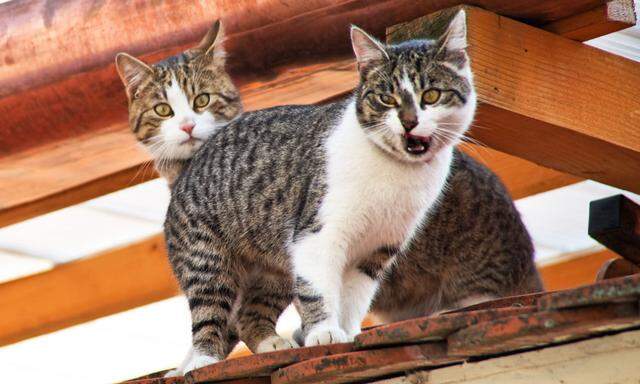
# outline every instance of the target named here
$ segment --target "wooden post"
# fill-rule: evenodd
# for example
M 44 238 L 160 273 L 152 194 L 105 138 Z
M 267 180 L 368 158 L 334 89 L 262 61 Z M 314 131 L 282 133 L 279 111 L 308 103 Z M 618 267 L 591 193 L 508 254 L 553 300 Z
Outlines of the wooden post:
M 602 244 L 640 267 L 640 206 L 628 198 L 620 194 L 606 198 L 593 201 L 590 204 L 589 217 L 589 235 Z

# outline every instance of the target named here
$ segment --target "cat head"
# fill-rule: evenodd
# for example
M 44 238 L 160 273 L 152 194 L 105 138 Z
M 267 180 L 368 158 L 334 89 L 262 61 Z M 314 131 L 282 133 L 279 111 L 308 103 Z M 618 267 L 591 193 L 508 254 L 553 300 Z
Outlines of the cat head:
M 225 57 L 221 42 L 223 33 L 220 22 L 216 21 L 211 29 L 196 47 L 152 65 L 148 65 L 125 53 L 119 53 L 116 58 L 116 67 L 125 87 L 129 103 L 129 116 L 130 126 L 137 139 L 146 146 L 156 161 L 188 159 L 215 131 L 241 113 L 242 107 L 238 91 L 225 70 Z
M 456 144 L 471 124 L 476 106 L 476 99 L 469 59 L 466 53 L 466 19 L 464 11 L 460 11 L 451 21 L 445 34 L 437 40 L 412 40 L 396 45 L 384 45 L 356 27 L 352 27 L 351 38 L 360 74 L 360 84 L 355 94 L 357 118 L 370 139 L 381 148 L 404 161 L 428 161 L 442 148 Z

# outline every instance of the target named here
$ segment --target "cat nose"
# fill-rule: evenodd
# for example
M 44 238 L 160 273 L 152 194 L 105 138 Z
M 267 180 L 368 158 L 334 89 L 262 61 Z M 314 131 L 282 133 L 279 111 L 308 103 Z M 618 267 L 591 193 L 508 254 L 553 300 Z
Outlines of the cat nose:
M 406 118 L 401 120 L 401 123 L 405 130 L 405 131 L 409 132 L 410 131 L 418 125 L 418 121 L 417 118 Z
M 193 130 L 195 126 L 195 124 L 190 123 L 188 124 L 184 124 L 180 126 L 180 129 L 191 136 Z

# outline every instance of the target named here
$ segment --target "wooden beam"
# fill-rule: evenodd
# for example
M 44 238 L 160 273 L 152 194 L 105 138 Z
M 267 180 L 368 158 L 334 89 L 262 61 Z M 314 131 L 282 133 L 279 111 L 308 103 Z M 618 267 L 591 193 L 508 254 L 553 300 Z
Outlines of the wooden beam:
M 589 219 L 589 235 L 596 240 L 621 256 L 639 266 L 640 266 L 640 206 L 633 201 L 623 195 L 620 194 L 590 202 Z
M 386 27 L 447 7 L 462 4 L 463 0 L 426 1 L 402 0 L 311 0 L 284 3 L 279 0 L 263 0 L 258 2 L 200 1 L 176 0 L 96 3 L 88 0 L 33 0 L 28 2 L 12 1 L 0 5 L 0 24 L 7 39 L 0 41 L 0 110 L 5 130 L 0 138 L 0 154 L 9 154 L 56 140 L 61 140 L 126 122 L 125 97 L 113 65 L 115 54 L 122 50 L 154 60 L 178 52 L 199 40 L 214 20 L 223 17 L 227 32 L 225 46 L 230 55 L 230 67 L 239 82 L 255 74 L 269 75 L 271 68 L 281 63 L 305 62 L 351 53 L 348 37 L 349 24 L 355 23 L 376 35 L 382 36 Z M 550 22 L 603 5 L 604 0 L 568 0 L 554 1 L 520 0 L 516 6 L 512 0 L 478 0 L 474 3 L 502 14 L 540 24 Z
M 636 20 L 633 0 L 615 0 L 596 8 L 583 13 L 577 14 L 545 25 L 544 29 L 550 32 L 578 41 L 584 41 L 599 37 L 626 28 L 635 24 Z
M 144 151 L 138 149 L 125 124 L 118 124 L 111 129 L 75 136 L 70 139 L 38 147 L 28 151 L 6 156 L 0 159 L 0 184 L 14 187 L 0 189 L 0 227 L 5 226 L 148 180 L 156 176 L 146 163 L 150 160 Z M 358 81 L 352 57 L 348 56 L 301 65 L 296 63 L 274 68 L 269 78 L 245 79 L 240 89 L 247 111 L 282 104 L 300 104 L 315 103 L 345 95 L 352 90 Z M 514 197 L 518 198 L 577 182 L 580 178 L 568 176 L 514 157 L 488 149 L 472 149 L 469 153 L 473 155 L 480 154 L 479 160 L 484 161 L 500 175 Z M 122 87 L 118 84 L 118 95 L 123 96 Z
M 164 239 L 160 236 L 155 236 L 139 243 L 108 251 L 89 258 L 80 259 L 57 267 L 49 271 L 5 283 L 0 284 L 0 306 L 3 310 L 4 315 L 0 317 L 0 345 L 13 343 L 26 338 L 32 337 L 174 296 L 178 293 L 178 288 L 169 267 L 164 249 Z
M 168 264 L 163 238 L 158 235 L 130 245 L 58 266 L 46 272 L 0 284 L 0 306 L 7 315 L 0 317 L 0 346 L 50 332 L 177 295 L 179 291 Z M 539 271 L 548 290 L 566 289 L 593 282 L 601 265 L 616 255 L 608 250 L 565 259 L 555 263 L 542 266 Z
M 518 199 L 573 184 L 583 180 L 577 177 L 537 165 L 529 161 L 486 147 L 470 144 L 463 144 L 462 149 L 468 154 L 488 167 L 499 176 L 513 198 Z
M 466 7 L 468 32 L 469 51 L 480 101 L 476 124 L 484 128 L 472 131 L 473 136 L 493 148 L 566 173 L 592 179 L 635 192 L 640 192 L 640 186 L 636 175 L 640 174 L 640 131 L 636 128 L 640 109 L 640 64 L 576 42 L 478 8 Z M 432 36 L 442 30 L 434 30 L 434 25 L 442 28 L 457 9 L 452 9 L 389 28 L 388 41 L 401 41 L 411 38 Z M 611 92 L 614 83 L 616 92 Z

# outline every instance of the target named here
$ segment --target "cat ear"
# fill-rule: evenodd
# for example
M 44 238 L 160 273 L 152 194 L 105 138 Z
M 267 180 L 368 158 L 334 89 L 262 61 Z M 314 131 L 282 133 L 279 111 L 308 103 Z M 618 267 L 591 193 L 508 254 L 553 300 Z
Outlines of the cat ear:
M 205 36 L 196 47 L 191 49 L 196 53 L 201 54 L 206 56 L 210 56 L 217 61 L 222 60 L 223 64 L 225 53 L 222 44 L 224 37 L 224 31 L 220 20 L 216 20 Z
M 130 99 L 135 97 L 138 86 L 141 84 L 142 80 L 148 76 L 153 76 L 153 69 L 143 62 L 132 56 L 125 53 L 118 53 L 116 57 L 116 65 L 117 71 L 125 87 L 127 95 Z
M 352 25 L 351 30 L 351 39 L 354 52 L 356 56 L 359 71 L 362 71 L 374 65 L 380 64 L 389 58 L 382 44 L 358 27 Z
M 464 50 L 467 46 L 466 12 L 460 9 L 450 22 L 447 30 L 440 40 L 441 47 L 450 51 L 457 51 Z

